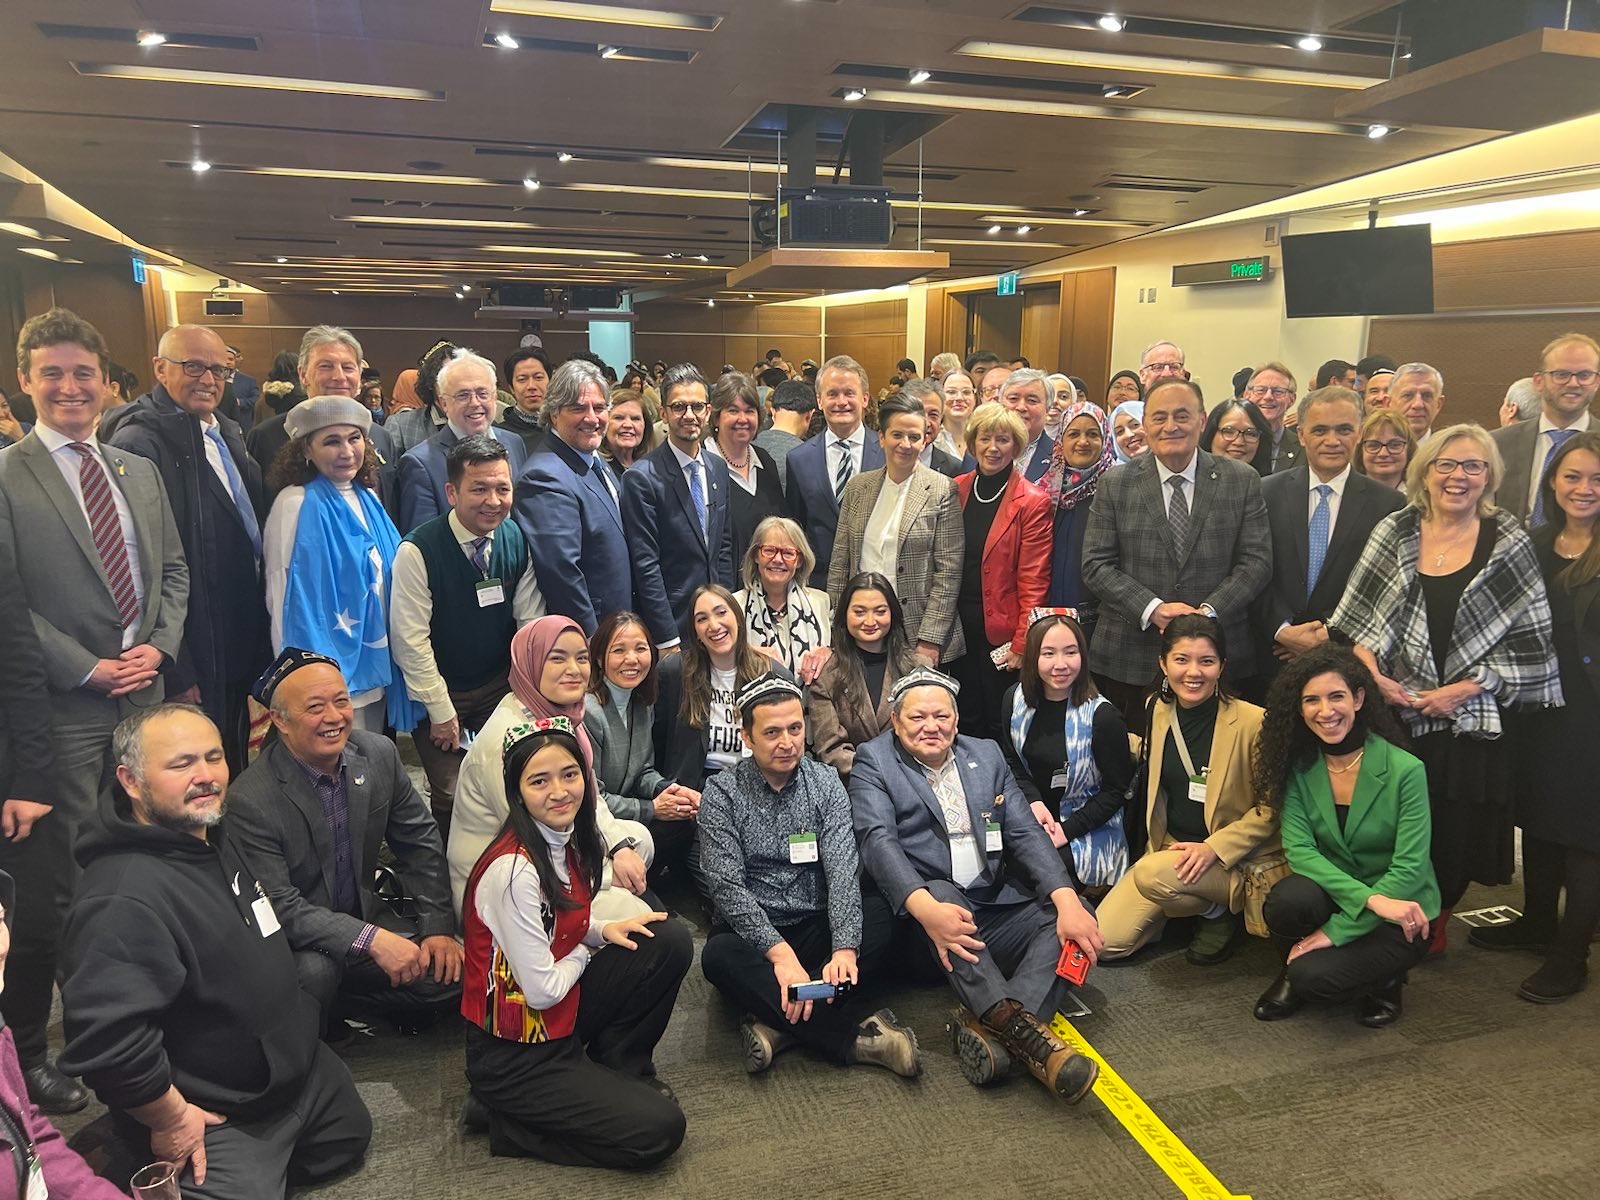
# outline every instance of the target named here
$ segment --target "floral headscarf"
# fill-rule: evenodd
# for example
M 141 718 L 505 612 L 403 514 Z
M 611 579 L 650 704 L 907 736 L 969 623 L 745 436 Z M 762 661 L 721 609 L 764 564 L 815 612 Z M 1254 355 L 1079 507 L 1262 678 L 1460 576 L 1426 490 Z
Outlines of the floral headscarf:
M 1127 401 L 1115 407 L 1111 415 L 1109 424 L 1113 430 L 1117 417 L 1126 411 L 1142 424 L 1144 412 L 1144 401 Z M 1121 464 L 1131 461 L 1131 457 L 1123 453 L 1113 436 L 1110 440 L 1116 464 Z
M 1070 510 L 1092 499 L 1101 476 L 1114 462 L 1114 442 L 1105 412 L 1098 405 L 1080 400 L 1067 408 L 1062 419 L 1062 437 L 1057 441 L 1050 464 L 1040 482 L 1055 509 Z M 1101 458 L 1089 467 L 1081 470 L 1067 466 L 1065 455 L 1066 431 L 1075 419 L 1084 416 L 1092 416 L 1100 429 L 1103 446 Z

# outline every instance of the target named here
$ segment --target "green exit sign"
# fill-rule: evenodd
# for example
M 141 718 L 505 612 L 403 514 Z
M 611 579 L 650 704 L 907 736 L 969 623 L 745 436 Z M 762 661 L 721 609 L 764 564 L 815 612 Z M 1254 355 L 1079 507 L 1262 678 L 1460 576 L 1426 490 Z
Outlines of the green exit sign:
M 1270 260 L 1268 256 L 1253 257 L 1174 266 L 1172 270 L 1172 286 L 1191 286 L 1238 283 L 1262 283 L 1271 276 Z
M 997 282 L 997 296 L 1015 296 L 1018 290 L 1019 272 L 1009 272 L 999 276 Z

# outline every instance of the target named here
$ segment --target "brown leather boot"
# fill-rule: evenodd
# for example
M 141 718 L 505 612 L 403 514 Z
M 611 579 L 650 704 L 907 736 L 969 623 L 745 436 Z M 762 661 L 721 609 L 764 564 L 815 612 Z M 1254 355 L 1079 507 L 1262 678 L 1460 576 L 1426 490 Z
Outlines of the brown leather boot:
M 975 1086 L 988 1086 L 1005 1077 L 1010 1072 L 1011 1060 L 995 1033 L 983 1026 L 978 1017 L 963 1005 L 957 1008 L 946 1025 L 963 1076 Z
M 1076 1104 L 1089 1092 L 1098 1076 L 1098 1064 L 1072 1050 L 1047 1026 L 1015 1000 L 1008 998 L 997 1003 L 982 1015 L 982 1025 L 995 1033 L 1011 1056 L 1026 1063 L 1033 1074 L 1048 1088 L 1070 1104 Z

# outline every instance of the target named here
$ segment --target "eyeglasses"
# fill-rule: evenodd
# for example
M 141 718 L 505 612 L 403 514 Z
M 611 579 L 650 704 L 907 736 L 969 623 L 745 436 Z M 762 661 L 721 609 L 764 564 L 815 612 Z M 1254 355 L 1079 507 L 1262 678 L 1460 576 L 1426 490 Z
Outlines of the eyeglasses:
M 1143 370 L 1156 375 L 1181 373 L 1185 370 L 1184 363 L 1180 362 L 1155 362 L 1144 364 Z
M 1574 381 L 1585 387 L 1593 383 L 1600 377 L 1600 372 L 1588 369 L 1576 371 L 1564 369 L 1552 369 L 1541 373 L 1560 385 L 1565 385 Z
M 706 413 L 710 407 L 708 403 L 675 402 L 665 406 L 667 411 L 675 416 L 691 415 L 700 416 Z
M 1237 428 L 1224 428 L 1217 429 L 1217 434 L 1223 441 L 1230 442 L 1241 440 L 1248 442 L 1260 442 L 1260 432 L 1253 427 Z
M 799 560 L 799 552 L 796 548 L 769 544 L 763 544 L 758 547 L 758 553 L 761 559 L 770 562 L 793 563 Z
M 1288 387 L 1271 387 L 1263 385 L 1254 385 L 1247 388 L 1247 394 L 1253 397 L 1271 397 L 1276 399 L 1285 400 L 1291 398 L 1295 395 L 1295 389 Z
M 197 360 L 174 360 L 161 355 L 164 361 L 180 366 L 187 377 L 197 379 L 201 378 L 208 373 L 212 374 L 219 382 L 226 382 L 231 376 L 231 371 L 224 364 L 216 363 L 207 363 Z
M 1362 448 L 1369 454 L 1387 453 L 1392 454 L 1399 454 L 1406 448 L 1407 442 L 1402 439 L 1382 440 L 1373 439 L 1363 441 Z
M 493 392 L 488 389 L 481 388 L 477 389 L 466 389 L 455 393 L 449 398 L 455 403 L 464 403 L 475 400 L 481 403 L 486 403 L 492 398 Z
M 1434 473 L 1444 476 L 1452 475 L 1458 468 L 1469 477 L 1477 477 L 1483 475 L 1487 469 L 1488 463 L 1483 460 L 1460 460 L 1441 458 L 1434 461 L 1433 466 Z

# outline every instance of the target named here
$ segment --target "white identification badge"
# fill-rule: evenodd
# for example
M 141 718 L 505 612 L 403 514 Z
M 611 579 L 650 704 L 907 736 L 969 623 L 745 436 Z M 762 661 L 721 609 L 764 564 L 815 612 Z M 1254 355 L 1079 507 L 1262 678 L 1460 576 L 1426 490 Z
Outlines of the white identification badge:
M 998 822 L 988 821 L 984 823 L 985 837 L 985 853 L 997 853 L 1003 850 L 1001 826 Z
M 1069 784 L 1069 777 L 1067 768 L 1064 766 L 1055 771 L 1052 775 L 1050 785 L 1051 789 L 1060 789 L 1064 790 Z
M 1202 775 L 1189 776 L 1188 783 L 1188 799 L 1198 803 L 1204 804 L 1206 800 L 1206 778 Z
M 268 897 L 262 896 L 252 903 L 251 908 L 262 937 L 266 938 L 279 931 L 280 925 Z
M 505 598 L 503 582 L 498 577 L 479 581 L 475 586 L 478 606 L 482 608 L 490 607 L 503 603 Z
M 42 1165 L 37 1153 L 29 1155 L 26 1200 L 48 1200 L 49 1194 L 42 1170 Z
M 804 832 L 790 835 L 788 839 L 790 863 L 795 864 L 816 863 L 819 859 L 817 837 L 815 833 Z

